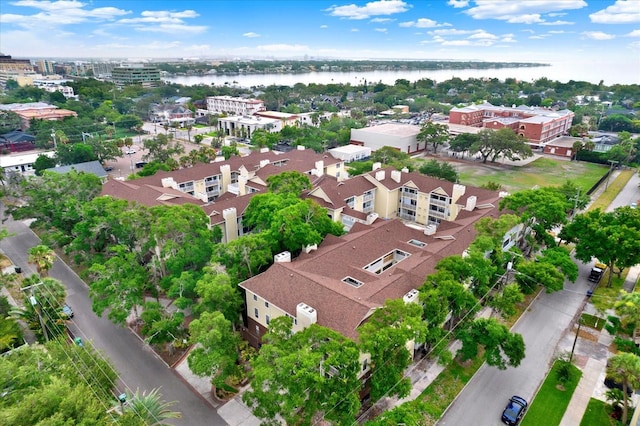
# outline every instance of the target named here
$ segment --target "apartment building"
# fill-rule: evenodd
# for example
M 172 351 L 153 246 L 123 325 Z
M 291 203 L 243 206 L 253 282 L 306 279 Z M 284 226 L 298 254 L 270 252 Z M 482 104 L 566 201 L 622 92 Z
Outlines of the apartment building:
M 569 110 L 561 110 L 557 111 L 545 108 L 531 107 L 523 105 L 511 107 L 495 106 L 486 102 L 482 104 L 450 109 L 449 118 L 449 123 L 459 125 L 495 129 L 506 127 L 510 128 L 527 139 L 532 148 L 543 148 L 545 144 L 565 134 L 571 126 L 575 114 Z
M 129 85 L 140 85 L 145 88 L 150 88 L 159 87 L 161 83 L 160 74 L 160 70 L 156 67 L 145 64 L 132 64 L 128 65 L 123 65 L 118 67 L 114 67 L 111 71 L 111 79 L 117 87 L 121 87 Z
M 268 176 L 294 170 L 307 174 L 313 182 L 325 174 L 342 180 L 346 175 L 343 162 L 330 156 L 316 153 L 302 147 L 286 153 L 265 150 L 243 157 L 235 156 L 226 161 L 195 165 L 191 167 L 168 172 L 161 171 L 152 176 L 145 177 L 131 181 L 112 180 L 103 185 L 102 194 L 137 202 L 149 206 L 164 204 L 181 204 L 187 202 L 201 206 L 210 219 L 210 227 L 218 226 L 223 230 L 223 242 L 235 240 L 246 232 L 241 222 L 244 212 L 252 195 L 267 192 L 266 180 Z
M 421 227 L 398 220 L 376 220 L 369 224 L 355 223 L 348 234 L 341 237 L 328 235 L 318 247 L 308 247 L 294 260 L 287 251 L 276 255 L 272 266 L 266 271 L 239 284 L 245 290 L 246 318 L 243 334 L 252 345 L 259 347 L 272 319 L 285 314 L 293 319 L 293 330 L 296 331 L 314 323 L 327 327 L 355 341 L 358 339 L 358 327 L 388 299 L 402 299 L 409 303 L 417 300 L 419 288 L 428 274 L 433 273 L 439 260 L 450 255 L 463 254 L 476 236 L 474 225 L 481 217 L 498 217 L 499 194 L 495 193 L 482 206 L 464 206 L 455 221 L 444 223 L 437 227 Z M 362 360 L 365 373 L 367 360 L 365 355 Z
M 207 112 L 210 114 L 221 114 L 247 116 L 253 115 L 257 112 L 262 111 L 266 109 L 263 101 L 258 99 L 249 99 L 237 97 L 225 96 L 211 96 L 206 98 L 207 106 Z

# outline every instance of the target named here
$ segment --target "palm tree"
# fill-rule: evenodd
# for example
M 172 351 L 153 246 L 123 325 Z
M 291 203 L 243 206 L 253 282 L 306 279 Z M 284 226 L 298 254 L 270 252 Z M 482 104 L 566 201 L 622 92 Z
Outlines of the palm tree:
M 55 252 L 52 249 L 45 245 L 38 245 L 29 249 L 28 254 L 28 263 L 36 265 L 37 271 L 40 277 L 44 277 L 48 276 L 48 270 L 52 267 L 53 263 L 56 258 Z
M 628 404 L 627 389 L 637 389 L 640 384 L 640 357 L 634 354 L 621 352 L 611 357 L 607 365 L 607 376 L 619 383 L 622 383 L 623 401 L 623 410 L 622 423 L 627 424 Z
M 147 394 L 144 391 L 141 396 L 138 389 L 135 393 L 129 400 L 127 408 L 136 413 L 143 421 L 145 425 L 154 426 L 163 426 L 169 424 L 163 422 L 164 420 L 181 417 L 181 412 L 170 411 L 170 407 L 176 402 L 166 402 L 162 400 L 157 387 Z

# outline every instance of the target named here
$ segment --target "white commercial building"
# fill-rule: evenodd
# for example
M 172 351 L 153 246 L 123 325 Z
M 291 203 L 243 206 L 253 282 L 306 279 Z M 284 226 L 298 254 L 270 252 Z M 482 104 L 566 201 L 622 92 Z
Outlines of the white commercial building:
M 392 123 L 375 126 L 367 127 L 359 129 L 351 129 L 351 144 L 367 147 L 374 151 L 385 146 L 389 146 L 395 148 L 404 153 L 411 154 L 425 149 L 425 143 L 417 141 L 417 136 L 422 127 L 415 125 Z
M 224 96 L 214 96 L 206 98 L 207 104 L 207 110 L 209 114 L 218 114 L 241 115 L 247 116 L 255 114 L 256 112 L 263 111 L 266 109 L 263 101 L 258 99 L 247 99 L 238 97 Z
M 229 117 L 222 117 L 218 119 L 218 128 L 224 131 L 226 135 L 235 136 L 245 138 L 250 138 L 255 130 L 260 129 L 265 130 L 268 132 L 279 132 L 283 128 L 281 120 L 252 116 L 231 116 Z
M 33 166 L 39 156 L 44 155 L 54 159 L 56 154 L 55 151 L 41 151 L 39 152 L 24 153 L 18 154 L 4 155 L 0 156 L 0 167 L 4 172 L 6 178 L 10 179 L 14 176 L 32 176 L 36 174 Z
M 371 148 L 363 146 L 354 145 L 350 145 L 342 146 L 328 150 L 333 157 L 341 160 L 347 163 L 355 161 L 363 160 L 371 156 L 372 150 Z

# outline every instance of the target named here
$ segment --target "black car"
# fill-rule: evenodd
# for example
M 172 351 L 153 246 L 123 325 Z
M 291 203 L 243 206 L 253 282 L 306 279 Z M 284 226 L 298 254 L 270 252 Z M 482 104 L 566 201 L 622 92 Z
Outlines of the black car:
M 524 414 L 528 406 L 527 402 L 524 398 L 514 395 L 510 399 L 502 414 L 502 422 L 508 425 L 513 426 L 517 425 L 520 421 Z

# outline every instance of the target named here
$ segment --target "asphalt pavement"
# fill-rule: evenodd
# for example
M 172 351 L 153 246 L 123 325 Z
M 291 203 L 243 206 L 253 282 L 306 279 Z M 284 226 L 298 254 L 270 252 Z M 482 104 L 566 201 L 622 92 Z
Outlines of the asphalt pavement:
M 85 342 L 90 342 L 108 359 L 118 372 L 118 379 L 114 386 L 114 404 L 116 395 L 126 391 L 131 394 L 159 388 L 163 399 L 168 402 L 177 401 L 170 409 L 182 413 L 182 418 L 168 420 L 167 424 L 191 426 L 198 425 L 223 425 L 227 424 L 217 413 L 214 407 L 183 378 L 158 358 L 151 348 L 138 338 L 130 329 L 117 326 L 105 317 L 97 317 L 92 310 L 87 285 L 60 259 L 56 259 L 50 272 L 50 276 L 61 281 L 67 287 L 67 302 L 74 310 L 74 317 L 68 325 L 73 334 L 82 337 Z M 12 235 L 0 241 L 0 249 L 15 265 L 22 268 L 23 274 L 28 275 L 36 272 L 28 262 L 28 249 L 41 243 L 39 238 L 32 232 L 25 221 L 14 221 L 9 217 L 4 225 Z

